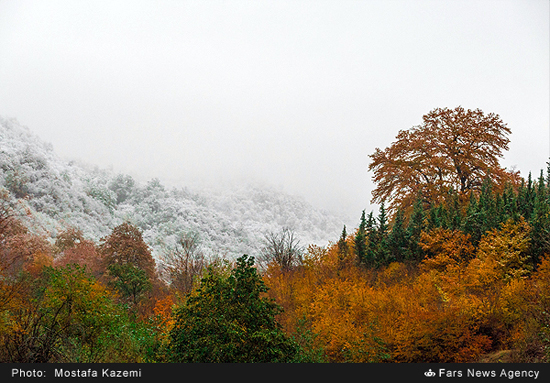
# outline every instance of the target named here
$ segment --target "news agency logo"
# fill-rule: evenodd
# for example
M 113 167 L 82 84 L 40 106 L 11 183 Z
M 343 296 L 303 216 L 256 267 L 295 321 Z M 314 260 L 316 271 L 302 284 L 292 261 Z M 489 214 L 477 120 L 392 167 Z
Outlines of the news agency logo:
M 429 371 L 427 371 L 423 374 L 427 377 L 435 377 L 436 375 L 435 371 L 434 373 L 430 368 Z

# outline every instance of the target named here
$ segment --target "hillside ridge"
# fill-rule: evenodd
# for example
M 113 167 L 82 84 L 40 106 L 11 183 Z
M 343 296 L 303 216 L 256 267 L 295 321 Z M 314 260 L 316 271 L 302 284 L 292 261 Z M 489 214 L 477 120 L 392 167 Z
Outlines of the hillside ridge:
M 31 212 L 34 218 L 33 231 L 38 229 L 53 240 L 60 231 L 72 227 L 80 229 L 86 237 L 97 242 L 103 237 L 109 234 L 113 227 L 125 221 L 131 222 L 142 230 L 144 238 L 156 256 L 166 248 L 174 246 L 179 236 L 190 234 L 198 235 L 205 254 L 234 257 L 246 253 L 253 255 L 258 252 L 265 233 L 289 227 L 295 231 L 303 247 L 310 244 L 327 245 L 329 241 L 337 238 L 344 224 L 344 218 L 314 207 L 301 197 L 287 194 L 270 186 L 249 183 L 231 187 L 190 190 L 186 187 L 166 187 L 157 178 L 141 184 L 129 175 L 73 160 L 65 160 L 56 155 L 52 145 L 45 142 L 16 120 L 0 117 L 0 187 L 6 188 L 13 199 L 21 199 Z

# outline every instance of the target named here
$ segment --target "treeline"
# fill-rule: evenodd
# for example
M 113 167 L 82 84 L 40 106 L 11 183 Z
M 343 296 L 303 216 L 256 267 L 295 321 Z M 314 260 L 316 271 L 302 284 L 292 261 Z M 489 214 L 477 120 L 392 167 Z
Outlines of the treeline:
M 475 362 L 494 354 L 514 362 L 548 362 L 550 358 L 550 251 L 550 178 L 541 177 L 496 191 L 491 183 L 485 183 L 480 193 L 465 197 L 451 191 L 437 206 L 419 197 L 409 213 L 399 210 L 390 218 L 382 204 L 376 216 L 363 212 L 357 229 L 326 247 L 311 245 L 304 252 L 289 237 L 272 235 L 257 263 L 253 257 L 244 256 L 234 261 L 204 258 L 194 237 L 181 238 L 179 245 L 155 262 L 138 229 L 127 222 L 117 227 L 97 244 L 85 239 L 76 228 L 61 233 L 54 244 L 30 232 L 22 223 L 25 216 L 3 190 L 0 220 L 1 267 L 0 292 L 0 361 L 10 362 Z
M 255 266 L 254 258 L 245 255 L 232 262 L 226 259 L 205 257 L 193 236 L 181 238 L 177 246 L 166 251 L 159 260 L 155 261 L 138 228 L 127 222 L 116 227 L 97 244 L 84 238 L 80 230 L 73 228 L 60 233 L 52 245 L 45 237 L 32 233 L 24 224 L 27 212 L 14 203 L 5 189 L 0 189 L 0 362 L 30 363 L 53 362 L 283 362 L 305 360 L 304 351 L 292 337 L 286 335 L 274 317 L 280 312 L 280 306 L 265 296 L 266 287 Z
M 509 130 L 497 115 L 459 108 L 434 110 L 423 117 L 423 124 L 398 134 L 397 141 L 384 150 L 376 149 L 369 167 L 374 173 L 373 201 L 381 204 L 377 213 L 363 211 L 356 228 L 350 231 L 344 226 L 340 237 L 326 247 L 311 245 L 304 250 L 291 229 L 267 233 L 256 257 L 244 255 L 234 261 L 204 256 L 196 235 L 183 235 L 154 260 L 139 228 L 125 221 L 96 243 L 87 239 L 77 227 L 59 233 L 54 243 L 31 231 L 32 225 L 24 224 L 31 213 L 5 189 L 0 189 L 0 362 L 480 362 L 550 362 L 550 167 L 534 181 L 530 174 L 527 180 L 499 166 L 498 159 L 507 148 Z M 152 196 L 150 202 L 157 205 L 161 202 Z
M 419 195 L 409 212 L 399 207 L 390 221 L 383 203 L 377 215 L 362 213 L 358 229 L 348 236 L 345 226 L 340 240 L 325 248 L 310 246 L 304 255 L 302 266 L 285 272 L 275 261 L 265 275 L 270 295 L 286 309 L 279 319 L 288 333 L 295 334 L 306 329 L 316 338 L 314 343 L 330 362 L 474 362 L 481 361 L 550 362 L 550 178 L 544 178 L 542 173 L 536 182 L 529 178 L 515 187 L 508 185 L 499 190 L 489 181 L 484 183 L 480 192 L 461 195 L 452 191 L 435 204 Z
M 529 226 L 529 243 L 526 255 L 529 257 L 532 267 L 536 267 L 544 253 L 550 253 L 550 242 L 548 238 L 550 223 L 550 178 L 545 179 L 542 170 L 539 177 L 534 183 L 530 172 L 527 181 L 523 180 L 518 186 L 508 184 L 500 190 L 495 190 L 494 185 L 486 179 L 479 192 L 462 195 L 453 190 L 443 196 L 442 201 L 437 203 L 424 199 L 420 192 L 412 208 L 407 209 L 399 207 L 394 217 L 390 228 L 389 218 L 383 202 L 376 218 L 372 211 L 365 219 L 365 211 L 361 217 L 358 230 L 353 239 L 353 245 L 359 261 L 368 266 L 377 266 L 406 261 L 419 262 L 425 257 L 425 251 L 419 246 L 422 234 L 436 229 L 459 231 L 468 236 L 472 245 L 477 246 L 486 232 L 498 229 L 505 223 L 509 221 L 517 223 L 523 219 Z M 346 235 L 345 227 L 340 242 L 340 247 L 345 246 L 343 241 Z

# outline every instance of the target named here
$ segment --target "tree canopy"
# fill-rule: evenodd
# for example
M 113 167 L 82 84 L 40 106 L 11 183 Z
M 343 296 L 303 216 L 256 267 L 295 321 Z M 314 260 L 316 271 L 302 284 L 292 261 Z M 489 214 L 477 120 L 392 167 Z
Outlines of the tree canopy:
M 368 170 L 374 172 L 373 179 L 377 186 L 372 193 L 372 201 L 376 203 L 387 201 L 389 210 L 393 212 L 400 206 L 412 206 L 420 192 L 426 201 L 438 202 L 452 190 L 464 195 L 471 191 L 479 192 L 485 179 L 490 179 L 494 184 L 504 186 L 506 182 L 517 183 L 519 175 L 500 166 L 499 159 L 508 148 L 509 140 L 506 136 L 512 132 L 496 113 L 485 114 L 480 109 L 466 110 L 460 106 L 454 109 L 437 108 L 424 115 L 422 124 L 407 130 L 399 131 L 396 141 L 384 150 L 377 149 L 369 156 L 372 160 Z
M 281 309 L 274 301 L 261 295 L 268 290 L 254 267 L 254 258 L 245 255 L 237 259 L 236 266 L 228 278 L 210 270 L 203 279 L 197 293 L 189 297 L 185 305 L 178 309 L 175 324 L 171 332 L 171 354 L 174 362 L 179 362 L 289 362 L 297 352 L 296 344 L 283 333 L 275 317 Z

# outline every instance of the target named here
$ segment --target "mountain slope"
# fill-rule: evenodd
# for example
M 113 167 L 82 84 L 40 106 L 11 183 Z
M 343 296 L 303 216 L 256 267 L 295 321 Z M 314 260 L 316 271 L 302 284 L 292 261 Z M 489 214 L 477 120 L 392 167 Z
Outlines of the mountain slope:
M 167 188 L 155 179 L 141 185 L 130 176 L 72 161 L 63 160 L 56 155 L 51 145 L 44 142 L 15 120 L 0 117 L 0 186 L 6 188 L 13 199 L 23 199 L 35 218 L 33 229 L 40 230 L 54 239 L 59 231 L 69 227 L 76 227 L 82 230 L 85 236 L 97 242 L 110 233 L 113 227 L 127 220 L 140 228 L 147 243 L 152 247 L 154 255 L 158 255 L 164 248 L 173 246 L 179 236 L 187 234 L 198 234 L 204 253 L 224 255 L 232 257 L 246 253 L 253 255 L 257 253 L 264 234 L 269 231 L 277 231 L 288 226 L 295 231 L 303 246 L 312 243 L 325 245 L 331 240 L 337 239 L 343 225 L 343 219 L 313 207 L 301 198 L 285 194 L 273 188 L 249 184 L 226 188 L 191 191 L 186 188 Z

